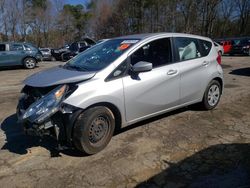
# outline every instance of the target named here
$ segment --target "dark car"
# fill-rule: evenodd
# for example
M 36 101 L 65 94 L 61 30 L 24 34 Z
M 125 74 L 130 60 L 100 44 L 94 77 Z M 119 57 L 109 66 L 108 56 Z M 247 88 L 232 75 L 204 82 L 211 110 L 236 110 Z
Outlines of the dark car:
M 232 44 L 232 49 L 230 53 L 230 55 L 239 54 L 246 55 L 250 56 L 250 37 L 248 38 L 241 38 L 233 39 L 232 42 L 233 46 Z
M 84 51 L 93 45 L 94 45 L 97 43 L 91 39 L 87 38 L 84 38 L 86 39 L 77 42 L 73 42 L 69 47 L 69 50 L 68 51 L 63 53 L 62 56 L 62 61 L 67 61 L 74 57 L 75 56 Z
M 30 69 L 35 68 L 38 61 L 41 61 L 42 57 L 42 55 L 38 48 L 37 48 L 30 44 L 26 43 L 17 43 L 11 42 L 9 43 L 0 43 L 0 67 L 14 66 L 21 65 L 28 69 Z
M 69 51 L 69 45 L 66 45 L 62 47 L 57 49 L 51 49 L 51 55 L 56 59 L 54 60 L 61 61 L 62 59 L 62 54 Z
M 45 60 L 49 61 L 53 61 L 56 59 L 52 56 L 51 51 L 51 49 L 49 48 L 42 48 L 38 49 L 40 50 L 43 56 L 42 59 Z

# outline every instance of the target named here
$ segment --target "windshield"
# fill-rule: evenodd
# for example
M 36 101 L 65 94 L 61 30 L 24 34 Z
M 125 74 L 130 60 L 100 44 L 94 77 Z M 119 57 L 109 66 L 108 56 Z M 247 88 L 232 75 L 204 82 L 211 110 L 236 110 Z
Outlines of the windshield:
M 104 42 L 97 44 L 76 56 L 63 66 L 65 67 L 63 68 L 71 69 L 75 69 L 81 71 L 98 71 L 104 68 L 110 64 L 126 51 L 128 49 L 140 40 L 134 39 L 111 39 L 113 40 L 108 40 Z
M 234 40 L 233 43 L 235 45 L 246 45 L 250 43 L 250 40 L 248 39 L 240 39 L 242 40 L 238 39 L 240 40 Z

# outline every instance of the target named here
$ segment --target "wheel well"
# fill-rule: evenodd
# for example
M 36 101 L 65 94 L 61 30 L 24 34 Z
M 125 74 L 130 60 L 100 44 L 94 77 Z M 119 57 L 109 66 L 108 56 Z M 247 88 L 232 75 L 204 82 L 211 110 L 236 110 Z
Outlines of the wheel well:
M 106 102 L 102 102 L 98 103 L 97 103 L 93 105 L 92 105 L 85 109 L 85 110 L 96 106 L 104 106 L 110 109 L 115 117 L 115 131 L 116 133 L 119 129 L 120 130 L 122 124 L 122 120 L 120 111 L 119 110 L 114 104 Z
M 35 57 L 31 56 L 27 56 L 22 59 L 22 63 L 24 64 L 24 60 L 27 58 L 31 58 L 35 59 L 35 60 L 37 64 L 37 59 Z
M 223 82 L 221 78 L 219 77 L 215 77 L 217 78 L 212 79 L 218 81 L 220 83 L 221 87 L 221 95 L 223 91 L 222 92 L 223 88 Z

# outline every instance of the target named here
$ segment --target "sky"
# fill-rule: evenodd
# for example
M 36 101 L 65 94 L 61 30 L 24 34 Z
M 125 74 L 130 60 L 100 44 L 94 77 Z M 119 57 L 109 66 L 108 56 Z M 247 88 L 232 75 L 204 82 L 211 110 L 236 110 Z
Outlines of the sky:
M 68 4 L 76 5 L 77 4 L 82 4 L 86 5 L 87 2 L 89 2 L 89 0 L 65 0 L 65 3 Z

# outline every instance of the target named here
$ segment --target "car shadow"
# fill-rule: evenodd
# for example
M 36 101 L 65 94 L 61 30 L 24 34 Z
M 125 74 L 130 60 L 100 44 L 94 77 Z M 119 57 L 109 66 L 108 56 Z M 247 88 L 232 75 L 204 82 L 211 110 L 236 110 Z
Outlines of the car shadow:
M 34 136 L 25 135 L 23 131 L 22 126 L 17 122 L 17 118 L 15 113 L 5 119 L 0 126 L 0 127 L 6 136 L 6 142 L 0 150 L 7 150 L 14 153 L 19 154 L 27 154 L 30 148 L 40 146 L 46 148 L 50 153 L 51 157 L 61 157 L 60 153 L 70 156 L 78 157 L 82 157 L 89 156 L 81 152 L 80 152 L 72 147 L 62 147 L 61 149 L 57 149 L 58 147 L 56 140 L 48 136 L 42 138 Z M 184 112 L 189 110 L 194 111 L 202 111 L 198 105 L 193 105 L 179 109 L 154 117 L 148 119 L 117 130 L 115 131 L 114 136 L 124 133 L 130 130 L 150 123 L 158 120 L 164 118 Z
M 193 106 L 189 106 L 191 107 L 186 107 L 182 108 L 169 112 L 153 117 L 139 122 L 134 124 L 132 124 L 123 128 L 121 128 L 117 130 L 116 131 L 114 135 L 118 135 L 135 128 L 148 124 L 161 119 L 174 115 L 190 110 L 198 110 L 199 107 Z
M 42 139 L 38 137 L 25 135 L 23 131 L 22 127 L 18 122 L 17 124 L 17 119 L 16 114 L 13 114 L 5 119 L 1 124 L 0 127 L 6 136 L 6 138 L 5 142 L 6 142 L 1 149 L 2 150 L 7 150 L 10 152 L 18 154 L 23 155 L 28 153 L 30 148 L 34 147 L 39 146 L 46 148 L 50 153 L 51 157 L 59 157 L 60 155 L 59 151 L 55 149 L 57 147 L 57 143 L 53 139 L 49 137 L 45 137 Z
M 24 69 L 23 66 L 12 66 L 6 67 L 8 66 L 4 67 L 0 67 L 0 71 L 9 71 L 13 70 Z
M 147 119 L 131 125 L 125 127 L 120 129 L 116 130 L 114 135 L 117 135 L 125 132 L 138 127 L 148 124 L 161 119 L 174 115 L 188 111 L 198 111 L 196 112 L 208 111 L 205 109 L 203 109 L 201 105 L 197 104 L 193 104 L 193 105 L 188 106 L 178 109 L 168 112 L 165 113 L 151 118 Z M 215 108 L 214 110 L 216 110 Z
M 140 183 L 135 187 L 164 187 L 168 188 L 175 187 L 204 188 L 245 188 L 250 187 L 250 143 L 242 144 L 238 144 L 222 144 L 211 146 L 192 155 L 179 162 L 175 163 L 168 161 L 160 161 L 164 163 L 169 167 L 167 169 L 152 177 L 144 182 Z
M 244 68 L 236 69 L 234 70 L 229 73 L 230 74 L 242 76 L 250 76 L 250 67 L 246 67 L 248 68 Z
M 21 70 L 28 70 L 30 69 L 25 69 L 24 67 L 20 65 L 15 65 L 17 66 L 12 66 L 0 67 L 0 72 L 2 71 L 6 71 Z M 37 64 L 35 68 L 39 68 L 40 66 Z

